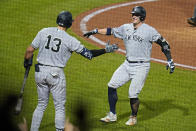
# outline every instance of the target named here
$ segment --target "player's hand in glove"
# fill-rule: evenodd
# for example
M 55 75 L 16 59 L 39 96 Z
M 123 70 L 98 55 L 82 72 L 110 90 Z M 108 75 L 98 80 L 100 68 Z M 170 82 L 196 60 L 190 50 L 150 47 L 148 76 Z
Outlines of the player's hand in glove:
M 110 45 L 110 41 L 108 41 L 105 47 L 106 53 L 114 52 L 115 51 L 119 48 L 117 44 L 114 44 Z
M 32 57 L 29 59 L 24 59 L 24 68 L 26 68 L 32 66 L 33 60 L 33 54 Z
M 171 60 L 173 59 L 169 60 L 167 65 L 166 68 L 167 70 L 170 69 L 170 74 L 174 72 L 175 66 L 173 60 Z
M 98 33 L 98 29 L 94 29 L 94 30 L 88 32 L 83 35 L 83 36 L 88 38 L 90 36 L 94 34 L 97 34 Z

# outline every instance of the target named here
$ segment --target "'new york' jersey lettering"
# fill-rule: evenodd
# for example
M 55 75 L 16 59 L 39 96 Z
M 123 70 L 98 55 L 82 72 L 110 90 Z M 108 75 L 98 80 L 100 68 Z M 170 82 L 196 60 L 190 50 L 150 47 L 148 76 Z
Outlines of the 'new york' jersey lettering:
M 136 41 L 140 43 L 142 43 L 142 42 L 144 39 L 137 35 L 132 34 L 134 35 L 128 34 L 127 34 L 124 39 L 127 40 L 132 40 Z
M 152 42 L 156 42 L 161 36 L 154 28 L 146 24 L 142 24 L 139 28 L 135 29 L 134 28 L 133 24 L 132 23 L 130 24 L 125 24 L 121 26 L 116 28 L 112 28 L 112 34 L 115 35 L 113 36 L 121 39 L 124 41 L 126 52 L 126 57 L 131 61 L 149 61 L 151 56 L 152 44 Z

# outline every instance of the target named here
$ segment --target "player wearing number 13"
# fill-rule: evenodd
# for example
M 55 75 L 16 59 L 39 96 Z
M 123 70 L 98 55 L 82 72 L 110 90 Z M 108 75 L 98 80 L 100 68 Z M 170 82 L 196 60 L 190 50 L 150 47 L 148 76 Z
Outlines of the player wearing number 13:
M 65 89 L 66 85 L 66 81 L 63 68 L 65 67 L 67 62 L 71 56 L 72 52 L 75 52 L 81 55 L 90 60 L 94 57 L 101 55 L 105 53 L 109 53 L 114 51 L 118 49 L 118 46 L 115 44 L 109 45 L 108 43 L 104 49 L 90 50 L 86 48 L 75 38 L 66 33 L 66 30 L 71 27 L 73 21 L 71 12 L 66 11 L 62 11 L 57 17 L 56 24 L 57 22 L 58 27 L 53 27 L 45 28 L 39 31 L 37 35 L 31 44 L 27 49 L 25 55 L 24 67 L 29 67 L 32 63 L 29 64 L 29 61 L 34 51 L 39 48 L 39 50 L 37 58 L 38 64 L 35 65 L 35 79 L 37 86 L 38 100 L 38 104 L 33 114 L 31 126 L 31 131 L 38 131 L 43 115 L 48 103 L 50 91 L 52 94 L 55 107 L 55 123 L 56 131 L 64 131 L 65 113 L 65 107 L 64 107 L 66 99 L 66 94 Z

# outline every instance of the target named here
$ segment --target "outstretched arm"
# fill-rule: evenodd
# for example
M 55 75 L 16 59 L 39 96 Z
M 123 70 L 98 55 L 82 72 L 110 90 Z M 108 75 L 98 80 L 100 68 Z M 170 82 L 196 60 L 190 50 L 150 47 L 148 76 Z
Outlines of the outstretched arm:
M 171 54 L 170 47 L 169 43 L 162 37 L 160 38 L 155 42 L 161 46 L 162 53 L 163 52 L 164 53 L 167 59 L 168 63 L 168 65 L 166 67 L 167 69 L 170 68 L 170 73 L 173 73 L 175 68 Z
M 83 36 L 88 38 L 90 36 L 96 34 L 109 35 L 111 35 L 111 28 L 106 28 L 102 29 L 95 29 L 84 34 Z
M 117 44 L 114 44 L 110 45 L 109 42 L 108 42 L 105 47 L 104 49 L 100 49 L 94 50 L 96 49 L 92 50 L 88 50 L 87 48 L 83 48 L 83 49 L 80 54 L 86 58 L 90 60 L 94 57 L 96 57 L 106 53 L 110 53 L 115 51 L 119 48 Z

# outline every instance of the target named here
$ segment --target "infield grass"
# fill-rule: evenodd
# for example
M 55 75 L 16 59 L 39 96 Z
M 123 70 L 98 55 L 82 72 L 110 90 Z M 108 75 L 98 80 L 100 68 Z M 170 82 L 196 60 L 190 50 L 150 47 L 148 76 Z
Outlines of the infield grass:
M 128 89 L 129 83 L 118 89 L 118 97 L 119 99 L 117 105 L 118 121 L 112 124 L 106 124 L 99 122 L 99 119 L 104 116 L 108 112 L 107 91 L 107 84 L 113 73 L 124 60 L 124 56 L 116 53 L 108 54 L 95 58 L 91 61 L 87 60 L 79 55 L 74 53 L 69 61 L 65 71 L 67 83 L 67 91 L 66 116 L 69 117 L 71 122 L 76 124 L 75 117 L 75 109 L 81 102 L 86 105 L 88 126 L 90 131 L 124 131 L 128 130 L 141 131 L 192 131 L 196 129 L 196 72 L 194 71 L 187 70 L 176 68 L 175 73 L 171 75 L 165 69 L 164 65 L 156 63 L 151 63 L 151 68 L 144 87 L 139 97 L 141 101 L 138 117 L 138 124 L 133 127 L 129 127 L 125 126 L 125 122 L 127 121 L 130 114 L 130 109 L 128 95 Z M 67 10 L 71 11 L 74 17 L 85 11 L 108 4 L 125 1 L 125 0 L 69 0 L 35 0 L 31 1 L 21 0 L 0 0 L 0 26 L 1 24 L 0 33 L 0 61 L 0 102 L 2 103 L 8 94 L 15 93 L 19 93 L 22 83 L 24 75 L 23 61 L 25 49 L 31 42 L 39 30 L 45 27 L 56 26 L 55 20 L 58 13 L 62 10 Z M 30 126 L 32 115 L 37 103 L 37 95 L 34 78 L 34 67 L 32 66 L 25 89 L 23 110 L 19 117 L 13 117 L 17 123 L 21 122 L 23 116 L 26 117 L 29 128 Z M 44 115 L 40 130 L 41 131 L 54 131 L 54 106 L 51 96 L 49 103 Z M 99 48 L 81 39 L 73 32 L 70 29 L 68 32 L 79 39 L 87 48 L 92 49 Z M 34 57 L 34 63 L 36 63 L 37 51 Z

